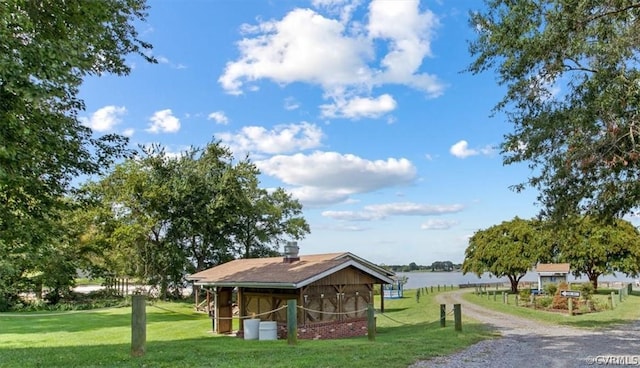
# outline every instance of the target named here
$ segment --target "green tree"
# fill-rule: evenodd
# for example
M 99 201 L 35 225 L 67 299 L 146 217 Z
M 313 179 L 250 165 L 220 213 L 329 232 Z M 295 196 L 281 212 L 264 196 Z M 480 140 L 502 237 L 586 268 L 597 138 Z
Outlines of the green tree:
M 550 251 L 540 235 L 541 229 L 540 223 L 536 220 L 525 220 L 517 217 L 510 221 L 506 221 L 483 230 L 476 231 L 469 241 L 469 245 L 465 252 L 465 258 L 462 265 L 463 274 L 471 272 L 480 276 L 487 271 L 497 277 L 507 277 L 510 282 L 512 292 L 517 294 L 519 282 L 525 275 L 537 262 L 550 257 Z
M 561 240 L 559 248 L 559 259 L 570 264 L 573 275 L 577 277 L 586 275 L 593 286 L 597 290 L 599 276 L 621 272 L 628 276 L 636 277 L 640 272 L 640 232 L 628 221 L 617 219 L 613 223 L 600 221 L 591 217 L 581 217 L 570 222 L 564 231 L 557 234 Z
M 69 192 L 72 180 L 79 175 L 98 173 L 125 152 L 126 138 L 117 135 L 93 136 L 91 130 L 80 123 L 78 113 L 84 109 L 84 103 L 77 95 L 84 76 L 108 73 L 125 75 L 131 72 L 124 59 L 128 54 L 137 54 L 149 61 L 155 61 L 143 52 L 152 46 L 138 39 L 134 23 L 145 19 L 147 7 L 144 0 L 76 1 L 43 0 L 39 1 L 5 0 L 0 5 L 0 136 L 0 254 L 4 255 L 0 263 L 0 308 L 14 300 L 26 270 L 33 267 L 34 254 L 42 247 L 56 242 L 58 219 L 61 209 L 67 205 L 65 197 Z
M 202 149 L 192 147 L 178 157 L 167 157 L 161 146 L 153 146 L 143 150 L 137 159 L 128 160 L 116 167 L 114 171 L 97 182 L 85 185 L 87 201 L 94 203 L 94 222 L 88 227 L 90 241 L 102 244 L 107 251 L 97 258 L 102 268 L 116 274 L 140 277 L 146 282 L 159 287 L 161 295 L 177 294 L 184 284 L 186 275 L 240 257 L 256 257 L 273 255 L 284 238 L 300 239 L 310 230 L 301 214 L 301 205 L 280 188 L 270 191 L 259 188 L 258 169 L 247 159 L 236 163 L 228 149 L 215 142 Z
M 505 164 L 525 162 L 532 168 L 532 175 L 527 182 L 514 186 L 521 191 L 527 184 L 540 189 L 540 201 L 547 215 L 558 220 L 571 213 L 599 215 L 605 218 L 620 217 L 637 207 L 640 203 L 640 89 L 640 50 L 637 36 L 640 32 L 640 2 L 629 0 L 610 1 L 558 0 L 486 0 L 485 9 L 471 14 L 471 24 L 477 32 L 477 38 L 470 44 L 470 51 L 475 58 L 468 70 L 476 74 L 491 70 L 498 74 L 498 83 L 507 87 L 505 97 L 496 105 L 495 112 L 503 111 L 515 129 L 507 135 L 501 146 Z

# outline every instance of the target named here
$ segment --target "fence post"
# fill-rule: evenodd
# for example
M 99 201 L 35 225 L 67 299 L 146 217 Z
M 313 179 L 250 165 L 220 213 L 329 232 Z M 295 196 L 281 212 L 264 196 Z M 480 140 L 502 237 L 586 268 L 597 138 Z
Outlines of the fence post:
M 454 304 L 454 323 L 455 329 L 456 331 L 460 331 L 462 330 L 461 313 L 461 304 Z
M 368 340 L 370 341 L 374 341 L 375 339 L 375 334 L 376 326 L 374 312 L 374 308 L 373 304 L 368 304 L 367 311 L 368 324 L 367 328 L 368 332 Z
M 574 298 L 570 297 L 568 299 L 568 311 L 570 316 L 574 315 L 573 314 L 573 299 Z
M 142 356 L 145 354 L 146 332 L 146 309 L 145 296 L 140 294 L 136 295 L 133 295 L 132 300 L 131 335 L 131 356 Z
M 611 291 L 610 296 L 611 305 L 611 309 L 614 309 L 615 307 L 615 292 Z
M 440 325 L 441 327 L 445 327 L 446 325 L 446 305 L 444 304 L 440 304 Z
M 287 339 L 289 345 L 297 345 L 297 334 L 298 330 L 297 323 L 297 299 L 289 299 L 287 302 Z

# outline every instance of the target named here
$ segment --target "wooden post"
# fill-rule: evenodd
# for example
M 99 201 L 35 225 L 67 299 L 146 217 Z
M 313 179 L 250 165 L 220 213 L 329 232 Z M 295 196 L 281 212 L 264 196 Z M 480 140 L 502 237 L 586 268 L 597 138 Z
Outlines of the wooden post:
M 297 345 L 297 335 L 298 331 L 297 322 L 297 302 L 294 298 L 287 301 L 287 339 L 289 345 Z
M 623 301 L 621 290 L 618 290 L 618 295 L 620 303 L 621 302 Z
M 446 325 L 446 305 L 444 304 L 440 304 L 440 325 L 441 327 L 445 327 Z
M 438 283 L 437 288 L 438 293 L 440 290 L 440 286 Z
M 493 294 L 493 300 L 496 301 L 496 291 L 494 291 Z
M 574 315 L 573 314 L 573 299 L 574 298 L 570 297 L 568 299 L 568 311 L 570 316 Z
M 519 297 L 516 293 L 515 298 L 515 306 L 518 306 L 519 304 Z
M 433 291 L 433 287 L 432 284 L 430 287 L 432 294 L 434 290 Z
M 133 295 L 132 300 L 131 336 L 131 356 L 142 356 L 145 354 L 146 334 L 146 304 L 144 295 Z
M 611 309 L 614 309 L 615 307 L 615 293 L 612 291 L 610 294 Z
M 375 321 L 374 308 L 373 304 L 368 304 L 367 313 L 368 325 L 367 323 L 368 340 L 370 341 L 374 341 L 375 339 L 375 335 L 376 325 Z
M 461 312 L 461 304 L 455 304 L 453 305 L 454 309 L 454 322 L 455 330 L 458 331 L 462 331 Z

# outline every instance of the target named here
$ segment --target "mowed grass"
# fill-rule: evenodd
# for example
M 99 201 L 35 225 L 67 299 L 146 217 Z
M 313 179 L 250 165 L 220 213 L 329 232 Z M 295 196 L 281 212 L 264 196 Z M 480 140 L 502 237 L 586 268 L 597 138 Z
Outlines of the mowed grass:
M 204 314 L 194 312 L 192 303 L 158 303 L 147 306 L 147 333 L 146 354 L 142 357 L 130 356 L 131 330 L 131 307 L 65 314 L 54 313 L 44 316 L 40 313 L 14 315 L 0 314 L 0 367 L 229 367 L 405 367 L 417 361 L 454 352 L 481 340 L 493 337 L 492 332 L 481 325 L 463 319 L 463 330 L 457 333 L 453 327 L 453 315 L 448 315 L 447 327 L 441 329 L 439 321 L 439 306 L 434 300 L 434 294 L 422 295 L 417 302 L 414 290 L 407 290 L 403 299 L 385 300 L 385 314 L 377 314 L 377 333 L 375 341 L 369 341 L 366 336 L 335 340 L 299 340 L 297 345 L 289 346 L 286 340 L 268 341 L 246 341 L 239 338 L 211 334 L 211 320 Z
M 470 293 L 466 293 L 463 297 L 466 301 L 494 310 L 518 316 L 554 324 L 564 325 L 582 328 L 601 328 L 630 323 L 637 321 L 640 317 L 640 292 L 634 291 L 628 296 L 624 298 L 623 302 L 619 302 L 618 295 L 615 295 L 616 308 L 597 312 L 570 316 L 566 313 L 553 312 L 540 310 L 535 310 L 531 308 L 519 306 L 515 306 L 515 299 L 514 295 L 509 295 L 509 304 L 503 304 L 501 292 L 507 290 L 499 290 L 495 302 L 493 296 L 493 290 L 490 290 L 491 295 L 487 298 L 486 294 L 481 296 L 473 294 L 472 289 Z M 592 297 L 599 300 L 603 303 L 609 303 L 610 292 L 615 290 L 601 289 L 597 294 Z

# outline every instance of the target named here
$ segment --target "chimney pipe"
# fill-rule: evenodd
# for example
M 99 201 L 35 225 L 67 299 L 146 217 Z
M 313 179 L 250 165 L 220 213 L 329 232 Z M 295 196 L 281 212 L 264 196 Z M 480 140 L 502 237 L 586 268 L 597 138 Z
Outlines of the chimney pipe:
M 284 247 L 284 255 L 283 262 L 286 263 L 292 263 L 300 260 L 298 253 L 299 249 L 297 242 L 287 242 L 285 246 Z

